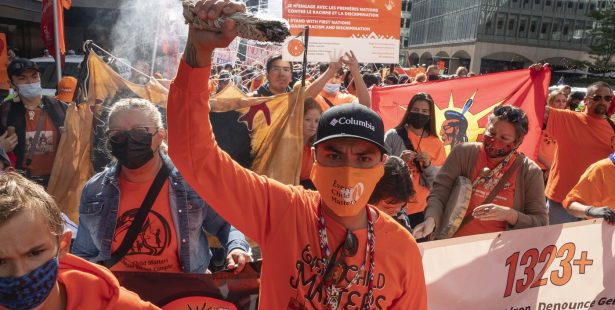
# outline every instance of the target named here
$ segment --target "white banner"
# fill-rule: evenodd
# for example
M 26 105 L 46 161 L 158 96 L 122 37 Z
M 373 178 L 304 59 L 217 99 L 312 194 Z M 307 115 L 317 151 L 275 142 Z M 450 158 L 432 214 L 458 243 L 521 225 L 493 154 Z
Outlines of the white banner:
M 228 47 L 224 48 L 219 48 L 214 50 L 213 59 L 212 63 L 216 65 L 221 65 L 230 64 L 234 66 L 237 59 L 237 55 L 241 38 L 237 37 L 230 43 Z
M 428 290 L 429 309 L 499 309 L 512 310 L 523 309 L 552 310 L 585 309 L 615 309 L 615 227 L 597 219 L 583 222 L 466 237 L 420 244 L 423 252 L 423 262 Z

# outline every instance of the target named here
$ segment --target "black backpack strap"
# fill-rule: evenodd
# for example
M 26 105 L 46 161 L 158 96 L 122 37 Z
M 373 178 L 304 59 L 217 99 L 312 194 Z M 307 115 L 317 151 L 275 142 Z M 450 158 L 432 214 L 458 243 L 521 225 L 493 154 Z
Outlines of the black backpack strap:
M 404 143 L 404 147 L 405 146 L 407 150 L 414 151 L 415 153 L 415 149 L 408 136 L 407 130 L 404 128 L 396 128 L 395 130 L 400 137 Z
M 330 108 L 335 106 L 334 105 L 330 100 L 329 100 L 323 96 L 321 96 Z
M 61 135 L 60 127 L 63 127 L 66 113 L 66 109 L 64 109 L 65 104 L 54 98 L 44 96 L 43 98 L 44 106 L 48 109 L 46 109 L 49 116 L 53 123 L 56 128 L 58 135 Z
M 110 258 L 98 263 L 106 267 L 110 268 L 120 261 L 128 252 L 131 248 L 139 233 L 142 231 L 143 225 L 156 199 L 164 184 L 167 180 L 169 175 L 169 170 L 167 166 L 163 164 L 156 176 L 145 197 L 143 202 L 138 210 L 134 219 L 119 247 L 112 253 Z

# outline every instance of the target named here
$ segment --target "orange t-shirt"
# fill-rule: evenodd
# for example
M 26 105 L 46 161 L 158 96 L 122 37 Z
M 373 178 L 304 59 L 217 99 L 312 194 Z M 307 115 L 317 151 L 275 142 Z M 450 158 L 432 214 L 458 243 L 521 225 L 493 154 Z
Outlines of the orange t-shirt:
M 430 154 L 431 161 L 431 165 L 438 166 L 442 166 L 446 159 L 446 153 L 444 147 L 444 145 L 438 137 L 431 136 L 425 137 L 420 141 L 420 146 L 419 143 L 420 137 L 415 134 L 410 130 L 408 130 L 408 137 L 417 152 L 426 152 Z M 409 165 L 411 173 L 413 187 L 416 193 L 408 202 L 407 207 L 407 213 L 408 215 L 424 211 L 427 203 L 427 198 L 430 193 L 430 189 L 420 185 L 420 174 L 414 164 Z
M 308 309 L 325 309 L 326 289 L 317 289 L 321 279 L 318 274 L 324 267 L 320 248 L 317 208 L 321 200 L 320 194 L 297 186 L 285 185 L 241 167 L 216 145 L 209 118 L 201 116 L 209 114 L 208 91 L 204 82 L 208 77 L 209 68 L 190 68 L 183 60 L 169 92 L 168 116 L 169 136 L 169 153 L 180 172 L 193 189 L 234 226 L 261 245 L 263 259 L 259 309 L 285 309 L 304 306 Z M 426 289 L 420 253 L 416 243 L 408 231 L 396 223 L 394 219 L 376 210 L 378 216 L 374 223 L 375 237 L 375 261 L 373 299 L 372 309 L 427 309 Z M 340 309 L 359 308 L 367 291 L 366 270 L 359 274 L 359 282 L 340 294 Z M 345 236 L 345 230 L 331 218 L 326 217 L 326 223 L 329 247 L 334 251 Z M 356 256 L 346 261 L 349 265 L 356 266 L 363 261 L 365 252 L 367 229 L 360 229 L 355 232 L 359 242 Z M 351 267 L 344 278 L 348 279 L 354 276 L 358 267 Z
M 563 203 L 564 207 L 568 208 L 572 202 L 578 202 L 585 205 L 596 207 L 602 207 L 606 206 L 615 211 L 615 164 L 608 158 L 599 161 L 590 166 L 567 196 Z
M 487 181 L 474 188 L 470 201 L 469 206 L 464 219 L 459 229 L 454 236 L 457 237 L 495 232 L 503 231 L 506 229 L 507 221 L 482 221 L 474 218 L 472 215 L 473 210 L 482 204 L 498 182 L 491 182 Z M 504 186 L 497 194 L 491 203 L 509 208 L 513 208 L 516 179 L 518 168 Z M 477 179 L 481 170 L 485 167 L 493 169 L 498 165 L 489 161 L 482 146 L 472 173 L 471 181 Z M 513 156 L 505 168 L 500 172 L 504 175 L 513 164 L 517 157 Z
M 300 176 L 300 180 L 306 180 L 310 178 L 311 170 L 313 166 L 313 159 L 311 153 L 311 145 L 308 144 L 304 144 L 303 149 L 302 160 Z
M 59 260 L 58 280 L 66 289 L 66 310 L 93 309 L 160 309 L 153 304 L 144 301 L 136 294 L 128 290 L 121 286 L 113 274 L 107 268 L 89 262 L 71 254 L 67 254 Z
M 553 161 L 555 154 L 557 150 L 557 142 L 553 139 L 543 130 L 541 137 L 541 143 L 539 149 L 539 156 L 545 159 L 550 166 L 552 166 Z M 536 161 L 536 162 L 542 170 L 547 170 L 547 166 L 545 166 L 541 161 Z
M 167 180 L 160 191 L 153 205 L 143 226 L 142 232 L 137 237 L 132 247 L 121 261 L 110 269 L 114 271 L 142 271 L 165 272 L 182 272 L 179 256 L 176 232 L 169 203 L 169 187 Z M 126 234 L 153 181 L 138 183 L 129 182 L 120 176 L 120 197 L 117 224 L 112 245 L 112 251 L 116 250 L 120 245 Z
M 557 148 L 545 192 L 547 197 L 557 202 L 562 202 L 581 176 L 590 165 L 606 157 L 612 152 L 611 145 L 611 139 L 615 137 L 615 133 L 606 119 L 596 118 L 583 113 L 549 108 L 549 117 L 546 130 L 548 135 L 557 141 Z
M 330 108 L 329 104 L 326 102 L 325 98 L 334 106 L 341 105 L 339 104 L 354 103 L 352 102 L 358 103 L 358 98 L 351 94 L 343 93 L 339 91 L 333 96 L 330 95 L 323 91 L 321 91 L 319 95 L 314 98 L 316 102 L 320 105 L 323 111 L 325 111 Z
M 29 111 L 26 111 L 25 119 L 26 127 L 26 133 L 25 137 L 26 141 L 25 147 L 23 167 L 29 169 L 32 176 L 49 176 L 52 169 L 57 147 L 59 141 L 57 132 L 51 119 L 47 113 L 44 114 L 45 119 L 40 134 L 39 139 L 33 154 L 31 163 L 28 167 L 26 164 L 27 158 L 34 140 L 39 120 L 41 109 L 36 109 L 34 118 L 30 121 Z

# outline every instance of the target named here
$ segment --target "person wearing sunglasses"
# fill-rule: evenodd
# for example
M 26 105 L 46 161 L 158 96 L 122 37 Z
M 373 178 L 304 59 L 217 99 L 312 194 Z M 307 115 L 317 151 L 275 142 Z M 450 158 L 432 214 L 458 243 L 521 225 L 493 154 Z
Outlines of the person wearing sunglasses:
M 229 224 L 213 210 L 188 186 L 171 161 L 165 154 L 163 141 L 166 135 L 159 110 L 149 100 L 136 99 L 121 99 L 112 106 L 108 116 L 107 144 L 111 154 L 117 160 L 109 168 L 91 178 L 83 188 L 79 210 L 79 227 L 72 251 L 76 255 L 90 261 L 103 264 L 113 271 L 183 272 L 205 273 L 212 256 L 205 231 L 217 237 L 228 252 L 227 261 L 229 268 L 239 272 L 250 259 L 249 246 L 243 234 Z
M 188 183 L 222 216 L 261 246 L 262 262 L 259 309 L 427 309 L 426 289 L 420 251 L 410 233 L 390 217 L 367 203 L 384 170 L 383 164 L 386 159 L 383 122 L 375 112 L 364 105 L 353 103 L 334 106 L 323 113 L 319 121 L 311 151 L 313 162 L 310 178 L 318 191 L 307 190 L 302 187 L 283 184 L 271 178 L 257 174 L 239 165 L 217 145 L 210 122 L 209 90 L 207 86 L 213 49 L 228 45 L 237 35 L 236 25 L 229 19 L 219 32 L 190 28 L 185 51 L 177 76 L 170 89 L 168 102 L 169 154 Z M 246 10 L 244 5 L 236 1 L 197 1 L 198 16 L 208 21 Z
M 557 142 L 557 147 L 550 171 L 546 188 L 547 202 L 550 224 L 556 224 L 577 221 L 577 217 L 568 213 L 562 204 L 567 195 L 575 185 L 581 176 L 589 166 L 598 161 L 607 157 L 611 152 L 610 140 L 615 136 L 615 125 L 607 116 L 607 112 L 612 103 L 613 91 L 609 84 L 602 82 L 596 82 L 587 87 L 587 95 L 584 100 L 586 108 L 584 112 L 577 112 L 547 107 L 546 132 L 551 138 Z
M 471 195 L 466 211 L 461 213 L 463 219 L 449 235 L 456 237 L 548 225 L 548 218 L 544 204 L 544 184 L 541 169 L 532 161 L 517 151 L 528 131 L 528 118 L 520 108 L 509 106 L 501 106 L 495 108 L 493 113 L 489 116 L 482 143 L 463 143 L 454 147 L 434 180 L 433 187 L 427 201 L 427 207 L 425 211 L 425 221 L 414 228 L 413 235 L 417 238 L 428 237 L 435 229 L 446 226 L 449 220 L 444 214 L 455 214 L 447 209 L 453 206 L 448 203 L 455 183 L 460 175 L 468 179 L 472 184 Z

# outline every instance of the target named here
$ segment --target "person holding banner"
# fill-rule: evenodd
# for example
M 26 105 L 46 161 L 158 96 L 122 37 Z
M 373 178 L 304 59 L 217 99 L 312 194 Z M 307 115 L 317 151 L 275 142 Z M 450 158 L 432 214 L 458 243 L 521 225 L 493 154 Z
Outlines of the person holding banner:
M 410 219 L 410 223 L 413 227 L 424 221 L 424 211 L 427 204 L 427 199 L 434 179 L 439 169 L 443 165 L 446 158 L 446 154 L 443 143 L 438 136 L 436 129 L 435 106 L 434 101 L 428 93 L 418 93 L 411 98 L 401 122 L 385 134 L 385 145 L 390 154 L 404 159 L 410 168 L 413 187 L 416 192 L 409 201 L 406 209 Z
M 0 176 L 0 239 L 0 309 L 64 309 L 68 310 L 89 309 L 159 309 L 150 303 L 142 301 L 138 295 L 121 287 L 114 275 L 106 268 L 86 261 L 68 253 L 71 242 L 71 231 L 64 227 L 61 212 L 54 200 L 42 187 L 14 172 L 2 172 Z
M 613 97 L 612 89 L 610 85 L 602 81 L 594 83 L 587 87 L 587 95 L 584 100 L 586 108 L 584 112 L 576 112 L 548 107 L 546 111 L 547 115 L 546 133 L 557 142 L 557 148 L 546 188 L 546 192 L 550 223 L 555 224 L 577 221 L 578 219 L 567 212 L 562 203 L 568 194 L 588 167 L 594 163 L 608 156 L 612 152 L 610 142 L 615 136 L 615 124 L 607 116 Z
M 383 173 L 383 163 L 386 158 L 384 144 L 384 126 L 381 119 L 374 111 L 360 104 L 347 104 L 331 108 L 321 115 L 311 156 L 315 159 L 311 174 L 318 192 L 283 184 L 242 167 L 217 146 L 209 118 L 209 92 L 206 82 L 209 76 L 212 50 L 229 44 L 238 33 L 232 20 L 226 20 L 220 32 L 190 28 L 186 48 L 177 76 L 170 89 L 168 105 L 169 153 L 187 182 L 225 218 L 261 246 L 263 259 L 259 309 L 386 309 L 427 309 L 426 290 L 420 252 L 410 233 L 388 216 L 366 203 Z M 199 18 L 211 20 L 245 10 L 245 5 L 235 2 L 209 0 L 196 3 Z
M 248 253 L 250 248 L 243 234 L 229 224 L 213 210 L 188 186 L 171 161 L 164 153 L 163 141 L 166 135 L 159 110 L 150 102 L 144 99 L 120 99 L 113 105 L 109 113 L 107 136 L 111 155 L 118 161 L 109 168 L 91 178 L 83 188 L 79 210 L 79 227 L 73 250 L 74 254 L 90 261 L 100 263 L 115 271 L 189 272 L 196 273 L 206 273 L 212 255 L 205 231 L 215 235 L 227 251 L 227 267 L 239 273 L 251 259 Z
M 544 205 L 544 184 L 541 170 L 535 163 L 517 151 L 528 131 L 528 118 L 520 108 L 509 106 L 498 106 L 489 117 L 483 143 L 463 143 L 454 147 L 436 177 L 428 199 L 424 222 L 415 227 L 413 234 L 416 238 L 422 238 L 430 235 L 434 230 L 449 227 L 448 223 L 455 217 L 464 218 L 445 233 L 447 237 L 455 237 L 548 225 L 547 211 Z M 458 203 L 457 198 L 452 196 L 453 188 L 458 185 L 460 175 L 471 181 L 470 199 L 464 204 Z M 450 198 L 454 200 L 455 204 L 449 203 Z M 445 215 L 453 215 L 448 219 Z M 438 231 L 438 236 L 443 235 Z
M 579 181 L 568 194 L 562 205 L 569 210 L 567 211 L 578 218 L 583 218 L 587 217 L 594 218 L 603 218 L 611 224 L 615 224 L 615 137 L 611 142 L 614 153 L 610 154 L 608 158 L 599 161 L 590 166 L 581 177 Z

